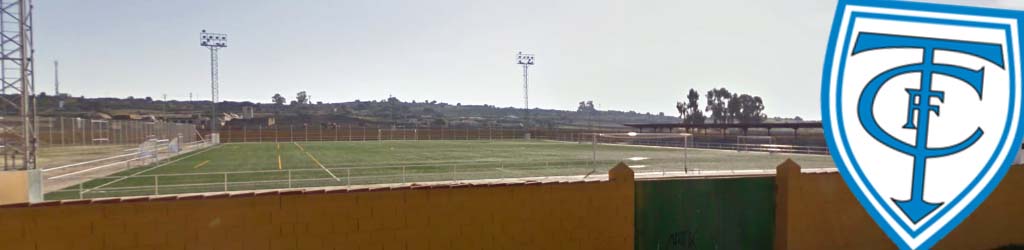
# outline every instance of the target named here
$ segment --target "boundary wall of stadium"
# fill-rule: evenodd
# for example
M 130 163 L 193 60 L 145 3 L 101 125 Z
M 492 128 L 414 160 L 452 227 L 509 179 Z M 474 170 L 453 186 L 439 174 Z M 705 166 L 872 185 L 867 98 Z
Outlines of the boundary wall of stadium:
M 153 197 L 55 202 L 17 205 L 0 208 L 0 242 L 12 249 L 481 249 L 629 249 L 633 246 L 634 183 L 632 170 L 621 164 L 611 170 L 607 181 L 478 185 L 408 186 L 400 188 L 286 191 L 190 196 Z
M 609 171 L 609 181 L 547 183 L 525 182 L 497 184 L 418 186 L 374 189 L 320 189 L 141 197 L 11 204 L 0 208 L 0 240 L 13 249 L 219 248 L 232 249 L 546 249 L 632 249 L 699 248 L 703 246 L 727 246 L 741 249 L 892 249 L 896 248 L 851 194 L 838 172 L 814 170 L 802 171 L 795 162 L 787 161 L 777 167 L 777 174 L 694 178 L 643 178 L 634 182 L 632 170 L 621 164 Z M 1024 235 L 1017 230 L 1024 222 L 1024 168 L 1014 165 L 996 190 L 964 222 L 938 243 L 933 249 L 992 249 L 1024 242 Z
M 850 191 L 839 173 L 801 173 L 800 166 L 794 162 L 788 161 L 777 167 L 776 186 L 775 249 L 893 249 L 897 248 L 868 214 Z M 1016 165 L 1011 167 L 999 185 L 980 206 L 958 226 L 936 244 L 932 249 L 994 249 L 1014 245 L 1024 245 L 1024 234 L 1019 231 L 1024 223 L 1024 166 Z
M 849 190 L 839 172 L 815 170 L 802 171 L 796 162 L 786 161 L 777 167 L 775 176 L 768 175 L 697 179 L 647 179 L 642 177 L 636 181 L 635 249 L 777 249 L 897 249 L 892 242 L 868 214 Z M 995 191 L 963 222 L 935 245 L 932 249 L 998 249 L 1002 247 L 1024 245 L 1024 234 L 1020 233 L 1020 225 L 1024 225 L 1024 166 L 1017 165 L 1012 167 Z

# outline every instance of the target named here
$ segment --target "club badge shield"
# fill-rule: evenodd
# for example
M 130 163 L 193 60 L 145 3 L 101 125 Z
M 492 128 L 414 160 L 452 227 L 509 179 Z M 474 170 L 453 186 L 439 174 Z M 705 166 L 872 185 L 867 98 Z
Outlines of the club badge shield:
M 824 68 L 821 100 L 823 125 L 832 156 L 851 191 L 886 234 L 902 249 L 922 249 L 931 247 L 977 208 L 998 184 L 1009 168 L 1021 144 L 1020 131 L 1022 100 L 1019 35 L 1022 13 L 1014 11 L 897 1 L 840 1 L 832 27 Z

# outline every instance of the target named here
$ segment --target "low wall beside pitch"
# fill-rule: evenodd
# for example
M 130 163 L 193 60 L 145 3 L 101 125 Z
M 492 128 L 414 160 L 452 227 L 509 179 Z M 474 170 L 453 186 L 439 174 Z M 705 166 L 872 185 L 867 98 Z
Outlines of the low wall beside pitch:
M 799 165 L 790 160 L 777 167 L 777 176 L 775 246 L 775 250 L 792 249 L 896 249 L 895 245 L 875 222 L 852 194 L 839 173 L 801 173 Z M 936 244 L 933 249 L 993 249 L 1015 244 L 1020 245 L 1024 244 L 1024 234 L 1020 231 L 1024 223 L 1024 166 L 1013 166 L 999 185 L 981 205 L 958 226 Z
M 474 185 L 408 186 L 396 188 L 372 189 L 306 190 L 183 196 L 145 197 L 54 202 L 10 205 L 0 208 L 0 241 L 5 249 L 628 249 L 633 247 L 634 186 L 633 171 L 621 164 L 609 171 L 609 181 L 550 183 L 517 183 Z

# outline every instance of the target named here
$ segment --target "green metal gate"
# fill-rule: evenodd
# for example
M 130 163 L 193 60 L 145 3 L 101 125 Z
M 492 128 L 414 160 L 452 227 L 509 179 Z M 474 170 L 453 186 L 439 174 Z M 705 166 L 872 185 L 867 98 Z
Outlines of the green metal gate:
M 773 248 L 774 226 L 775 189 L 773 177 L 757 177 L 755 178 L 697 179 L 642 181 L 636 182 L 635 211 L 635 250 L 657 249 L 769 249 Z

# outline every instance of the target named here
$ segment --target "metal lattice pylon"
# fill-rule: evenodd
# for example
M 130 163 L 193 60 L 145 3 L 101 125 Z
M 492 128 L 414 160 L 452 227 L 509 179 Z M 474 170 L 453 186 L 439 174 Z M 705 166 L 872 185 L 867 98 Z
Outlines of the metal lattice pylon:
M 211 70 L 211 121 L 211 130 L 214 137 L 216 137 L 219 131 L 218 128 L 219 124 L 218 120 L 219 116 L 216 110 L 216 106 L 219 100 L 219 85 L 218 50 L 222 48 L 226 48 L 227 35 L 222 33 L 212 33 L 202 30 L 200 37 L 200 45 L 206 47 L 210 50 Z M 216 144 L 216 139 L 214 139 Z
M 32 8 L 30 0 L 11 1 L 5 0 L 0 0 L 0 110 L 6 117 L 0 121 L 0 144 L 4 159 L 5 169 L 12 167 L 16 169 L 34 169 L 36 164 L 37 133 L 36 114 L 36 105 L 34 96 L 33 51 L 32 18 L 31 12 Z M 16 118 L 10 117 L 16 114 Z

